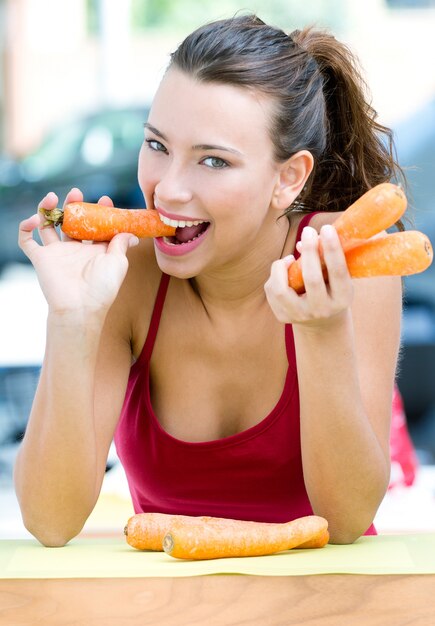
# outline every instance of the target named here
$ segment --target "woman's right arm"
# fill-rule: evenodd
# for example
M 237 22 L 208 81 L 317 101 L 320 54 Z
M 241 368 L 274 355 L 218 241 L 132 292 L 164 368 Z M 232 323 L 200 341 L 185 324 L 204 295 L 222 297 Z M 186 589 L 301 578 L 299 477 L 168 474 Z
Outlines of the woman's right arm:
M 62 546 L 79 533 L 95 505 L 102 485 L 108 453 L 123 401 L 131 363 L 130 328 L 125 318 L 125 308 L 117 297 L 128 268 L 127 250 L 132 243 L 130 234 L 119 235 L 109 244 L 91 245 L 68 241 L 61 242 L 53 228 L 41 230 L 42 247 L 33 240 L 33 232 L 39 218 L 34 216 L 20 225 L 20 245 L 33 263 L 48 303 L 47 337 L 45 354 L 39 382 L 24 438 L 17 456 L 14 473 L 15 487 L 25 526 L 42 544 L 49 546 Z M 45 208 L 53 208 L 57 201 L 53 194 L 43 200 Z M 81 200 L 79 190 L 73 190 L 65 201 Z

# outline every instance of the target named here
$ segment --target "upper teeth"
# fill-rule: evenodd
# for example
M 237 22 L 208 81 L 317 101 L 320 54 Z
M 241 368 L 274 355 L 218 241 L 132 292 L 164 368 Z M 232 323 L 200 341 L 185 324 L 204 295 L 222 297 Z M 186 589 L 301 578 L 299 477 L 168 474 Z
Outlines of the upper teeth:
M 188 221 L 171 219 L 161 214 L 158 215 L 160 215 L 160 219 L 167 225 L 174 227 L 196 226 L 205 222 L 205 220 Z

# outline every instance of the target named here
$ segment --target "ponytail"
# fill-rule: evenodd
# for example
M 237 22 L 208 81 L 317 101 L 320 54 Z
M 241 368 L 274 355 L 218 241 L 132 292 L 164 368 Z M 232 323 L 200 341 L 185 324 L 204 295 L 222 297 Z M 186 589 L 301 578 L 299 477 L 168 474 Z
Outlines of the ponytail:
M 362 76 L 356 59 L 348 48 L 329 34 L 312 28 L 307 28 L 291 34 L 291 39 L 316 61 L 318 69 L 323 78 L 323 92 L 325 104 L 326 145 L 322 155 L 317 159 L 314 170 L 299 202 L 302 208 L 332 211 L 343 210 L 367 190 L 380 183 L 393 180 L 398 183 L 405 183 L 403 172 L 395 160 L 393 137 L 392 131 L 378 122 L 376 112 L 367 100 L 368 88 Z

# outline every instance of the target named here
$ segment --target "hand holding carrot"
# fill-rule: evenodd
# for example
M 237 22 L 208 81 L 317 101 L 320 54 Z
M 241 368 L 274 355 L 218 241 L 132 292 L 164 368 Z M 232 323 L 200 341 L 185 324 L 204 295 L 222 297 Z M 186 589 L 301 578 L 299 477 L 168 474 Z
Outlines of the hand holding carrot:
M 34 266 L 51 313 L 79 313 L 95 311 L 105 314 L 117 295 L 128 268 L 127 250 L 138 242 L 137 238 L 127 233 L 119 234 L 108 243 L 86 244 L 63 237 L 63 242 L 53 227 L 44 226 L 42 216 L 39 212 L 20 223 L 19 236 L 19 244 Z M 40 202 L 39 209 L 43 207 L 48 211 L 56 207 L 58 200 L 55 194 L 50 193 Z M 82 200 L 82 193 L 77 189 L 73 189 L 66 197 L 65 204 Z M 38 228 L 42 245 L 34 240 L 33 233 Z M 110 199 L 103 197 L 100 204 L 111 205 Z
M 270 277 L 265 285 L 265 291 L 269 304 L 277 319 L 283 323 L 298 324 L 311 327 L 315 326 L 324 328 L 326 324 L 333 323 L 351 305 L 353 297 L 353 284 L 346 266 L 346 262 L 342 246 L 336 230 L 330 225 L 324 225 L 319 233 L 313 228 L 309 226 L 303 229 L 301 240 L 302 252 L 300 259 L 301 274 L 305 282 L 306 292 L 302 298 L 294 289 L 289 289 L 289 281 L 288 274 L 295 261 L 292 255 L 276 261 L 272 264 Z M 329 284 L 325 282 L 323 264 L 328 268 Z M 322 258 L 319 252 L 320 245 L 322 249 Z
M 369 190 L 339 216 L 333 225 L 324 225 L 319 234 L 311 227 L 305 228 L 297 247 L 301 255 L 296 262 L 292 256 L 275 262 L 272 266 L 271 275 L 265 286 L 266 294 L 272 309 L 280 322 L 289 323 L 323 324 L 325 320 L 331 319 L 350 305 L 352 297 L 351 278 L 382 276 L 404 276 L 424 271 L 433 261 L 433 251 L 430 241 L 424 234 L 417 231 L 409 231 L 386 234 L 385 230 L 397 222 L 406 209 L 406 198 L 401 189 L 392 183 L 383 183 Z
M 392 275 L 401 276 L 422 272 L 433 262 L 433 251 L 429 239 L 418 231 L 409 231 L 387 235 L 382 233 L 397 222 L 406 210 L 407 202 L 403 191 L 397 186 L 391 183 L 382 183 L 369 190 L 339 216 L 334 225 L 346 258 L 346 264 L 352 277 L 367 277 Z M 303 260 L 300 258 L 288 267 L 288 283 L 298 294 L 305 291 L 302 266 Z M 328 272 L 323 255 L 323 249 L 320 241 L 319 255 L 323 276 L 327 280 Z M 381 233 L 383 237 L 375 237 Z

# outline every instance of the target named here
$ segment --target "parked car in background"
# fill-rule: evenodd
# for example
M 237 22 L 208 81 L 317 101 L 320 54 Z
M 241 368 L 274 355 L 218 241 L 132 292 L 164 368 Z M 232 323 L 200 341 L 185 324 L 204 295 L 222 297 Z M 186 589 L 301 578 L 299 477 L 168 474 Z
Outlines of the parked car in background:
M 398 375 L 398 385 L 403 398 L 410 431 L 416 446 L 427 461 L 435 464 L 435 262 L 424 272 L 404 279 L 404 307 L 402 341 L 403 346 Z M 406 222 L 406 228 L 420 230 L 427 235 L 435 248 L 435 99 L 395 129 L 398 158 L 405 171 L 409 185 L 407 192 L 410 207 L 408 212 L 411 223 Z
M 109 195 L 117 206 L 125 208 L 139 208 L 145 205 L 137 180 L 137 158 L 143 138 L 143 125 L 148 115 L 148 106 L 101 110 L 65 124 L 51 132 L 38 149 L 17 162 L 4 156 L 0 157 L 0 212 L 1 216 L 0 271 L 9 263 L 28 261 L 17 245 L 17 231 L 19 222 L 34 213 L 39 202 L 49 191 L 54 191 L 62 202 L 67 192 L 74 186 L 81 187 L 86 201 L 95 202 L 103 195 Z

